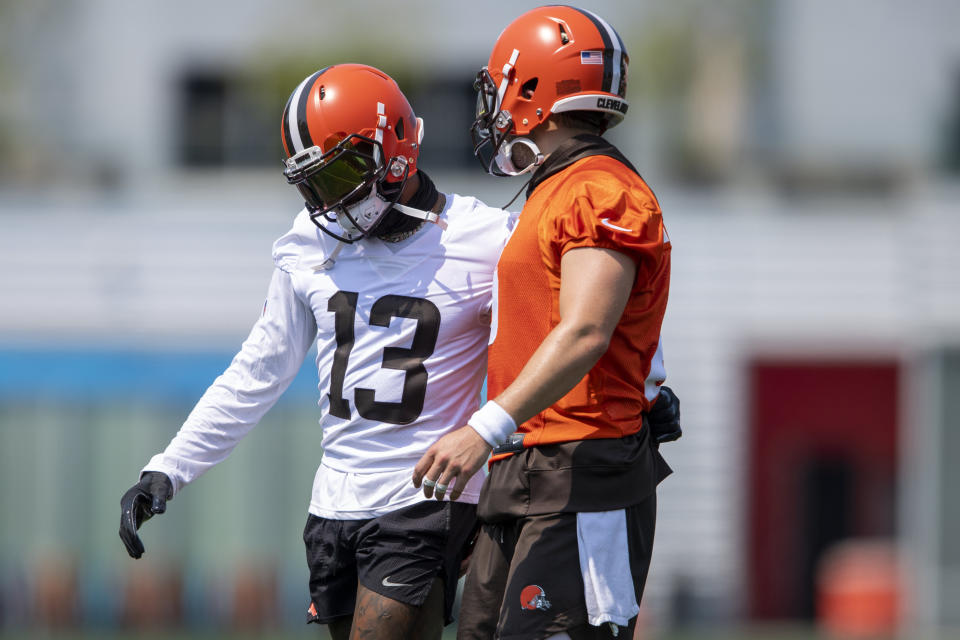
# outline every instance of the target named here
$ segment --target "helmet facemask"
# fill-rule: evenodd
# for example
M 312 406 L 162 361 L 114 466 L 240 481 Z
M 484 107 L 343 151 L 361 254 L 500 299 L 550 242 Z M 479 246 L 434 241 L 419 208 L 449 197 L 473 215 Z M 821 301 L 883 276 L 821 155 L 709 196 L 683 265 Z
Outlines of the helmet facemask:
M 321 230 L 342 242 L 351 243 L 372 234 L 386 213 L 399 199 L 409 174 L 408 162 L 400 155 L 385 161 L 382 144 L 376 140 L 359 134 L 351 134 L 325 153 L 317 146 L 312 146 L 286 160 L 284 172 L 288 182 L 295 185 L 303 197 L 311 219 Z M 338 234 L 321 220 L 336 222 L 344 234 Z M 387 174 L 400 181 L 386 184 Z
M 476 118 L 471 128 L 471 135 L 474 145 L 474 153 L 488 174 L 502 177 L 522 175 L 531 171 L 541 164 L 544 158 L 536 144 L 527 137 L 510 137 L 515 128 L 511 113 L 500 108 L 500 95 L 491 74 L 485 67 L 478 74 L 473 87 L 477 92 L 477 103 Z

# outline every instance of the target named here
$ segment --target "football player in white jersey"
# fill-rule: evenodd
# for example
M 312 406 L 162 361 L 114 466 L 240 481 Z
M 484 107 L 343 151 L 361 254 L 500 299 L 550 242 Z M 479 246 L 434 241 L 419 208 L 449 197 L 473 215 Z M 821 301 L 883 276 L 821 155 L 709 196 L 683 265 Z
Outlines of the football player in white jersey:
M 304 537 L 310 571 L 308 622 L 328 624 L 333 637 L 438 638 L 449 619 L 464 550 L 475 530 L 475 508 L 483 475 L 450 489 L 450 501 L 429 500 L 409 481 L 415 464 L 438 438 L 465 422 L 477 408 L 485 371 L 494 268 L 516 218 L 469 197 L 440 193 L 417 164 L 424 127 L 393 79 L 368 66 L 348 64 L 327 67 L 309 76 L 293 91 L 282 116 L 286 179 L 302 193 L 306 206 L 273 248 L 274 270 L 262 315 L 228 369 L 212 383 L 167 448 L 142 469 L 140 481 L 123 496 L 120 534 L 130 555 L 137 558 L 145 551 L 136 530 L 182 488 L 223 459 L 286 390 L 316 340 L 323 452 L 315 478 Z

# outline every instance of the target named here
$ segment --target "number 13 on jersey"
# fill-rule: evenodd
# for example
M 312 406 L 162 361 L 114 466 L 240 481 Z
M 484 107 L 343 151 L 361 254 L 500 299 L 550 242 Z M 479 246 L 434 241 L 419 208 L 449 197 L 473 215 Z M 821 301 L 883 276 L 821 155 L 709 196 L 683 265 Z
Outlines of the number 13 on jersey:
M 354 401 L 358 415 L 370 420 L 395 424 L 407 424 L 415 420 L 423 410 L 428 376 L 423 362 L 434 352 L 440 328 L 440 312 L 436 305 L 427 299 L 395 295 L 386 295 L 376 300 L 370 309 L 370 326 L 388 327 L 394 316 L 418 321 L 410 348 L 384 347 L 381 368 L 405 371 L 402 393 L 400 402 L 384 402 L 375 400 L 375 389 L 357 387 L 354 391 Z M 330 379 L 329 414 L 349 421 L 351 409 L 349 401 L 343 397 L 344 380 L 350 354 L 354 346 L 354 325 L 358 300 L 358 292 L 339 291 L 329 298 L 327 310 L 333 313 L 336 345 Z

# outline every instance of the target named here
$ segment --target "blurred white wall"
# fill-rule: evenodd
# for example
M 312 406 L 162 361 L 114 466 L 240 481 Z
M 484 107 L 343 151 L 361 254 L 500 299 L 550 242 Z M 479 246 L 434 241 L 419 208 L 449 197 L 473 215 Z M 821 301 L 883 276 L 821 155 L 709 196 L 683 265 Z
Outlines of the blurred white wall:
M 870 1 L 788 0 L 777 3 L 770 38 L 775 59 L 772 82 L 779 123 L 780 144 L 788 161 L 805 164 L 826 163 L 829 170 L 851 165 L 902 170 L 930 165 L 946 115 L 944 108 L 960 71 L 960 5 L 944 0 L 925 0 L 921 2 Z
M 722 6 L 700 0 L 624 3 L 607 0 L 582 2 L 617 26 L 632 54 L 629 96 L 635 120 L 615 135 L 649 162 L 651 175 L 660 174 L 678 135 L 699 154 L 723 153 L 709 161 L 738 169 L 758 148 L 766 153 L 751 162 L 763 166 L 771 154 L 778 164 L 837 171 L 864 167 L 900 171 L 922 171 L 932 163 L 952 108 L 960 64 L 959 8 L 948 0 L 922 0 L 907 4 L 897 2 L 780 0 L 768 3 L 734 0 Z M 422 79 L 441 73 L 463 73 L 466 83 L 486 60 L 494 38 L 515 15 L 539 3 L 495 0 L 478 7 L 418 0 L 400 5 L 376 0 L 341 3 L 289 2 L 281 7 L 263 0 L 245 3 L 176 1 L 153 6 L 106 0 L 64 5 L 50 0 L 12 4 L 0 10 L 0 47 L 6 62 L 0 65 L 0 125 L 6 124 L 19 156 L 4 162 L 21 168 L 13 176 L 42 183 L 47 175 L 83 178 L 101 168 L 137 185 L 175 168 L 173 141 L 177 138 L 178 80 L 186 70 L 206 68 L 236 74 L 273 62 L 314 56 L 315 68 L 344 60 L 390 61 Z

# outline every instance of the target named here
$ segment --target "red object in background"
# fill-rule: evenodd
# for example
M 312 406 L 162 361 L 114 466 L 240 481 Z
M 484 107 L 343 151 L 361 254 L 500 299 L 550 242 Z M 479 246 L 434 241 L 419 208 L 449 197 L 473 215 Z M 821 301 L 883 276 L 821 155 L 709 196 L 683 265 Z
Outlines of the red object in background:
M 32 621 L 38 628 L 50 630 L 67 630 L 76 628 L 79 621 L 79 585 L 76 559 L 71 556 L 54 553 L 50 553 L 41 557 L 33 564 L 31 578 Z
M 899 625 L 902 601 L 902 579 L 894 542 L 889 540 L 881 541 L 850 540 L 837 545 L 824 554 L 818 571 L 817 590 L 817 617 L 822 629 L 836 638 L 863 638 L 894 637 Z
M 750 365 L 750 381 L 749 562 L 749 610 L 752 619 L 813 619 L 816 612 L 816 567 L 823 553 L 836 542 L 851 537 L 892 537 L 894 533 L 899 393 L 897 361 L 889 360 L 835 360 L 761 359 Z
M 125 576 L 120 615 L 121 628 L 142 631 L 169 629 L 181 626 L 183 622 L 183 598 L 184 582 L 182 569 L 178 564 L 156 559 L 142 559 L 124 563 Z
M 238 564 L 231 578 L 230 619 L 230 626 L 235 630 L 247 632 L 254 631 L 262 631 L 278 627 L 278 593 L 276 568 L 267 562 L 244 561 Z

